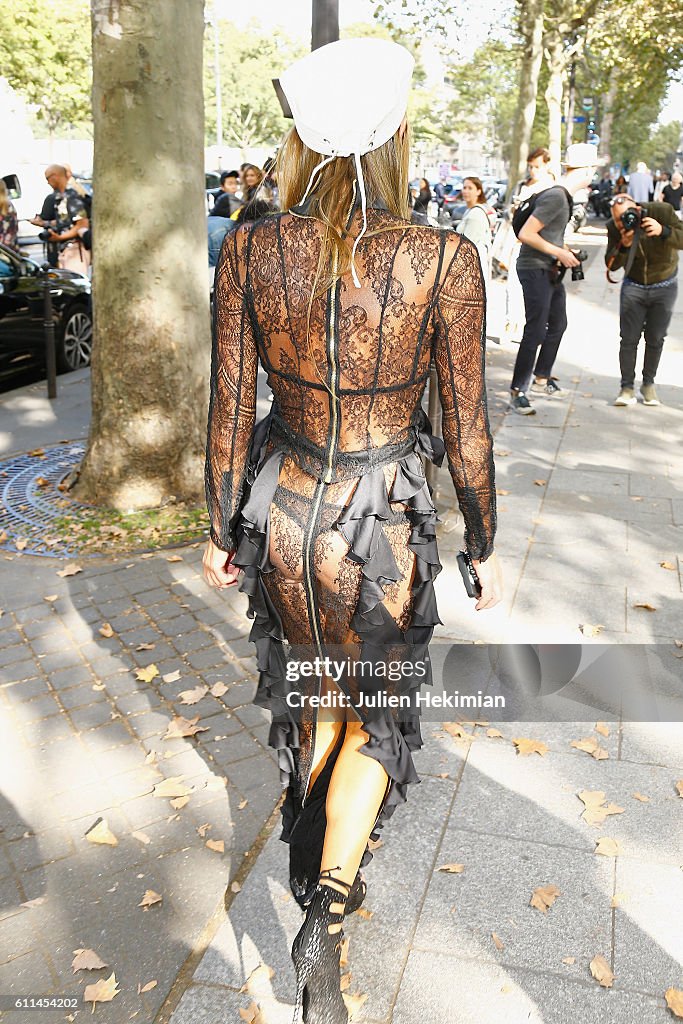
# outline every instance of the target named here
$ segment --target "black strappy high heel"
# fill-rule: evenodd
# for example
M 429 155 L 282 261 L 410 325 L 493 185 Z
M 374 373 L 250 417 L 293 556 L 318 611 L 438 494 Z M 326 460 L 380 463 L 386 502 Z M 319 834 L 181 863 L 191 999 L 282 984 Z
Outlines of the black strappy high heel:
M 307 910 L 304 922 L 294 941 L 291 953 L 297 976 L 297 985 L 293 1024 L 299 1024 L 301 1018 L 305 1024 L 348 1024 L 348 1012 L 340 989 L 340 955 L 343 932 L 341 928 L 331 935 L 328 926 L 342 924 L 345 912 L 334 912 L 330 909 L 332 904 L 346 905 L 352 886 L 333 876 L 331 868 L 320 873 L 317 887 Z M 321 884 L 326 879 L 344 888 L 347 892 L 342 892 L 330 885 Z

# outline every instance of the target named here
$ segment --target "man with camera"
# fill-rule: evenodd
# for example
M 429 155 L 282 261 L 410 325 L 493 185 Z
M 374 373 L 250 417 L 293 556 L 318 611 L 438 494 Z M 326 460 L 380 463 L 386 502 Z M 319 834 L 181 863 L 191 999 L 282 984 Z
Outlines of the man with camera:
M 519 230 L 518 236 L 522 244 L 516 267 L 524 296 L 526 322 L 515 364 L 511 386 L 511 409 L 521 415 L 533 415 L 536 411 L 528 400 L 527 393 L 533 372 L 534 380 L 530 388 L 531 394 L 558 398 L 564 394 L 551 373 L 566 325 L 566 293 L 561 279 L 566 268 L 579 268 L 584 254 L 576 254 L 564 245 L 564 235 L 572 213 L 572 198 L 574 193 L 590 184 L 596 168 L 596 148 L 586 142 L 568 146 L 565 161 L 565 173 L 557 185 L 546 188 L 533 198 L 533 210 Z
M 642 334 L 645 338 L 641 393 L 644 405 L 655 406 L 660 405 L 655 386 L 655 378 L 665 339 L 677 297 L 678 250 L 683 249 L 683 225 L 669 203 L 651 202 L 638 204 L 629 194 L 617 195 L 612 202 L 612 218 L 607 222 L 608 242 L 605 258 L 608 281 L 615 283 L 609 274 L 611 270 L 625 267 L 620 298 L 620 352 L 621 390 L 614 404 L 620 406 L 635 405 L 635 376 L 638 345 Z

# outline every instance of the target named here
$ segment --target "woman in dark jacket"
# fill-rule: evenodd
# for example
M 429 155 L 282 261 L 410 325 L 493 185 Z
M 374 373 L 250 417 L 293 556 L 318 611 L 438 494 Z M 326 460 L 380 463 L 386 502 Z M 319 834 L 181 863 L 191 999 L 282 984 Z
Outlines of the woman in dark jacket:
M 412 218 L 413 223 L 419 223 L 428 224 L 428 210 L 429 204 L 432 200 L 432 192 L 428 180 L 424 177 L 419 180 L 419 192 L 414 201 Z

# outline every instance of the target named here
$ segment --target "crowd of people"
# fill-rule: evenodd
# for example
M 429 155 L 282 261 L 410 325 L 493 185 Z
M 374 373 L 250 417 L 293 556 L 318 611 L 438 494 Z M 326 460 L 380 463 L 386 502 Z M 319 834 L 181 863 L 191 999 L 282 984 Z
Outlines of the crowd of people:
M 209 210 L 207 220 L 209 267 L 215 268 L 225 236 L 244 222 L 255 221 L 279 208 L 277 187 L 274 175 L 274 161 L 270 158 L 262 168 L 247 162 L 243 163 L 238 170 L 222 171 L 220 178 L 220 186 L 213 198 L 213 204 Z

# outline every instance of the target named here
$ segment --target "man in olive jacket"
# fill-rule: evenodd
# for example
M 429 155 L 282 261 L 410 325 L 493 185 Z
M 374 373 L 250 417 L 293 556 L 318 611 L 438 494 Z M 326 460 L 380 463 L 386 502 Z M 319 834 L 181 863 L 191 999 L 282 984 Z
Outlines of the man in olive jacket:
M 644 405 L 655 406 L 660 405 L 654 382 L 664 342 L 677 297 L 678 250 L 683 249 L 683 224 L 669 204 L 659 202 L 637 203 L 629 195 L 619 195 L 612 201 L 612 217 L 607 224 L 608 242 L 605 258 L 609 270 L 625 267 L 626 272 L 621 286 L 620 307 L 620 353 L 621 391 L 614 404 L 620 406 L 636 404 L 635 374 L 638 345 L 643 333 L 645 341 L 641 394 Z M 622 222 L 622 215 L 631 208 L 639 213 L 640 224 L 628 231 Z

